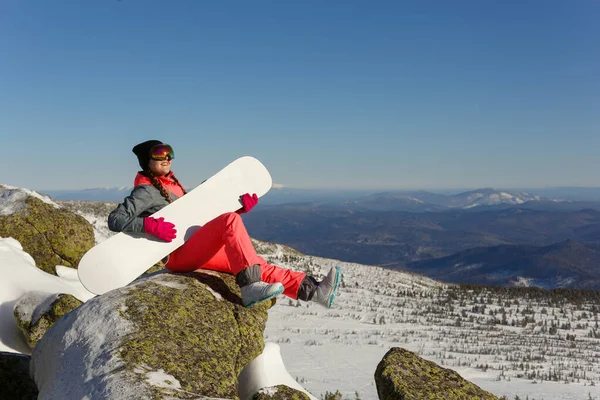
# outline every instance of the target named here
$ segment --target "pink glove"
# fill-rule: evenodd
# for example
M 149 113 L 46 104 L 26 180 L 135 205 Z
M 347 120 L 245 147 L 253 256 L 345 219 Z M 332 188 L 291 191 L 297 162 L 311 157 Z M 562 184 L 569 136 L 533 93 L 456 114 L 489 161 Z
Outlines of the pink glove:
M 241 196 L 241 201 L 243 205 L 243 208 L 237 211 L 238 214 L 241 214 L 249 212 L 258 202 L 258 197 L 255 193 L 252 196 L 248 193 L 245 194 Z
M 162 240 L 169 242 L 176 238 L 176 234 L 175 225 L 169 222 L 164 221 L 163 217 L 156 219 L 152 217 L 144 217 L 144 227 L 145 233 L 153 235 Z

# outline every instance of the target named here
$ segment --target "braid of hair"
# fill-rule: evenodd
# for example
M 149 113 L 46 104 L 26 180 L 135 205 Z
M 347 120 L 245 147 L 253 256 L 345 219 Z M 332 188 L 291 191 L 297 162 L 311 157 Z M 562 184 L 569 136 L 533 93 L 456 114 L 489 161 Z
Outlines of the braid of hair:
M 156 177 L 151 171 L 148 171 L 148 174 L 154 187 L 156 187 L 160 192 L 163 197 L 171 204 L 172 200 L 170 196 L 166 190 L 160 182 Z
M 173 173 L 171 177 L 175 183 L 182 189 L 184 195 L 187 194 L 187 193 L 183 186 L 178 180 Z

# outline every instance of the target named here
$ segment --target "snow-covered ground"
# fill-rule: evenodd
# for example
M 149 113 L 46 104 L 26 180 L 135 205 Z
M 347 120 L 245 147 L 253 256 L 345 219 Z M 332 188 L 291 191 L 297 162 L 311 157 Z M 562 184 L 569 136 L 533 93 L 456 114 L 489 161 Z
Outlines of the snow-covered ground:
M 497 396 L 535 400 L 569 400 L 600 399 L 600 333 L 595 339 L 588 336 L 599 332 L 597 315 L 592 310 L 600 310 L 598 303 L 572 304 L 558 300 L 555 307 L 543 296 L 529 300 L 484 292 L 477 294 L 415 275 L 375 267 L 301 255 L 280 245 L 270 245 L 255 241 L 256 246 L 265 258 L 279 265 L 311 272 L 315 275 L 324 274 L 334 265 L 342 266 L 344 273 L 344 285 L 333 309 L 328 310 L 313 304 L 294 301 L 282 296 L 275 307 L 270 310 L 265 339 L 279 344 L 286 368 L 306 389 L 317 395 L 338 390 L 348 399 L 354 399 L 357 391 L 362 400 L 377 399 L 374 375 L 377 365 L 391 347 L 401 347 L 415 352 L 424 358 L 456 371 L 465 378 Z
M 328 310 L 311 303 L 301 303 L 282 296 L 270 311 L 264 340 L 279 344 L 287 371 L 305 388 L 318 397 L 327 392 L 341 391 L 345 399 L 354 399 L 357 391 L 362 400 L 377 399 L 374 377 L 376 366 L 390 347 L 403 347 L 443 366 L 455 370 L 465 378 L 498 396 L 505 395 L 512 400 L 518 395 L 522 400 L 600 400 L 600 328 L 598 320 L 600 306 L 597 295 L 593 301 L 581 298 L 566 299 L 543 292 L 492 291 L 446 285 L 418 275 L 303 255 L 284 246 L 255 241 L 256 250 L 271 262 L 292 269 L 305 271 L 319 278 L 333 266 L 340 265 L 344 272 L 344 281 L 333 308 Z M 112 235 L 106 228 L 104 216 L 86 206 L 82 214 L 95 226 L 97 242 Z M 14 243 L 0 243 L 5 252 L 15 252 Z M 32 264 L 28 257 L 22 257 L 24 264 Z M 78 204 L 68 204 L 71 209 L 78 209 Z M 21 259 L 13 254 L 12 263 Z

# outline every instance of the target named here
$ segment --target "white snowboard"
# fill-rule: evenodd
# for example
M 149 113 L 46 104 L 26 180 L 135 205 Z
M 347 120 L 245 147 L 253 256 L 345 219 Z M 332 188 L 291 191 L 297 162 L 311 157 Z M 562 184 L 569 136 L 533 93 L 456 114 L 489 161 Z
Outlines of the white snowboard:
M 242 207 L 240 196 L 245 193 L 256 194 L 260 197 L 267 193 L 272 185 L 272 178 L 262 163 L 253 157 L 245 156 L 234 161 L 190 192 L 152 215 L 156 218 L 161 217 L 174 224 L 177 231 L 177 238 L 170 242 L 165 242 L 145 234 L 119 233 L 93 247 L 82 258 L 78 267 L 78 277 L 82 284 L 92 293 L 101 294 L 129 284 L 153 265 L 182 245 L 199 227 L 223 213 L 236 211 Z

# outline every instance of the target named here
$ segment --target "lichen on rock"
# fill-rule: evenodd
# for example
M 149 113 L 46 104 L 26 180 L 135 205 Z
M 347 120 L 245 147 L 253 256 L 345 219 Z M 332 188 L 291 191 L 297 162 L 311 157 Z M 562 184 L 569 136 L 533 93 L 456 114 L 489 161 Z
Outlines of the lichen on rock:
M 40 196 L 33 196 L 23 189 L 5 187 L 0 185 L 0 198 L 2 205 L 0 215 L 0 237 L 12 237 L 21 243 L 24 250 L 32 256 L 38 268 L 55 275 L 55 265 L 64 265 L 76 268 L 81 258 L 95 243 L 93 228 L 84 218 L 64 208 L 57 207 L 48 201 L 43 201 Z
M 457 400 L 461 399 L 478 400 L 497 400 L 497 397 L 462 378 L 458 373 L 450 369 L 443 368 L 432 362 L 423 359 L 414 353 L 401 348 L 392 348 L 386 354 L 378 366 L 375 373 L 375 379 L 379 400 Z
M 297 390 L 284 385 L 273 386 L 275 387 L 264 388 L 260 389 L 253 397 L 252 400 L 310 400 L 309 396 L 303 392 Z
M 237 378 L 243 367 L 260 354 L 264 346 L 263 335 L 270 301 L 247 310 L 240 303 L 238 288 L 232 275 L 206 272 L 195 272 L 186 275 L 162 274 L 142 285 L 149 285 L 143 290 L 137 290 L 125 300 L 124 318 L 134 323 L 136 329 L 143 333 L 124 342 L 120 354 L 130 370 L 142 365 L 154 369 L 161 368 L 168 374 L 176 377 L 183 391 L 207 395 L 237 398 Z M 220 298 L 215 297 L 215 293 L 219 294 Z
M 18 300 L 14 307 L 14 313 L 17 324 L 24 336 L 30 349 L 34 348 L 36 344 L 56 321 L 82 304 L 82 302 L 71 295 L 67 294 L 59 294 L 57 295 L 40 292 L 30 292 Z
M 56 322 L 36 345 L 33 355 L 32 369 L 40 391 L 40 399 L 51 399 L 53 395 L 67 392 L 77 397 L 106 398 L 198 398 L 202 396 L 231 399 L 238 399 L 237 378 L 242 369 L 262 352 L 264 345 L 263 336 L 271 300 L 249 308 L 242 307 L 239 290 L 232 275 L 208 271 L 178 274 L 161 271 L 144 277 L 126 287 L 114 290 L 90 300 Z

